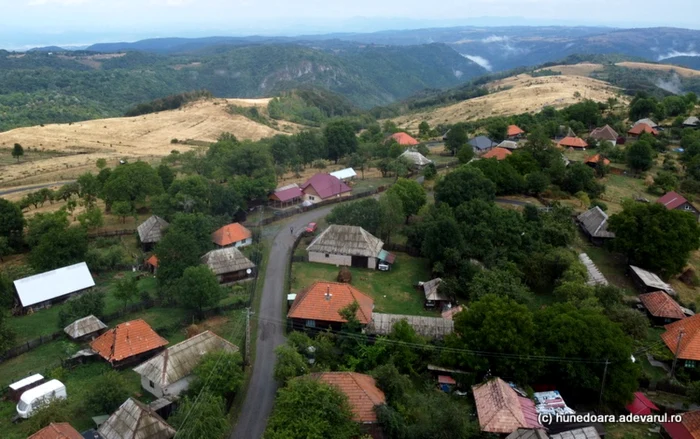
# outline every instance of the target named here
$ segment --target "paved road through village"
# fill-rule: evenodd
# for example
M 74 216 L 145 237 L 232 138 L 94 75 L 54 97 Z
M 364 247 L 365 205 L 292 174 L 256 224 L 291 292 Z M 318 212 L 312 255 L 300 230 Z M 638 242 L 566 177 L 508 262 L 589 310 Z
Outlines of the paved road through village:
M 302 232 L 309 222 L 314 222 L 328 214 L 333 206 L 329 206 L 307 212 L 295 217 L 284 225 L 274 237 L 267 266 L 265 272 L 260 308 L 255 316 L 258 320 L 256 351 L 252 374 L 243 407 L 231 437 L 233 439 L 258 439 L 263 435 L 274 401 L 277 385 L 273 376 L 275 357 L 274 348 L 285 342 L 284 325 L 277 322 L 284 321 L 283 308 L 286 298 L 284 287 L 287 263 L 296 235 Z M 294 233 L 290 233 L 290 227 L 293 227 Z

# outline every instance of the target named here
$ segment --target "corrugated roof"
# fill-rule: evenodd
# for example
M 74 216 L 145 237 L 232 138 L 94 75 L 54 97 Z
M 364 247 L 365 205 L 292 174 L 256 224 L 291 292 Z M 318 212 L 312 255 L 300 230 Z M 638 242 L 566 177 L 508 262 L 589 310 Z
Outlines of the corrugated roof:
M 161 337 L 142 319 L 138 319 L 122 323 L 104 333 L 90 343 L 90 347 L 101 356 L 105 359 L 110 362 L 120 361 L 127 358 L 159 348 L 168 344 L 168 341 Z
M 632 265 L 630 265 L 630 268 L 646 287 L 664 291 L 673 296 L 677 294 L 669 284 L 665 282 L 655 274 L 646 270 L 640 268 Z
M 449 297 L 439 291 L 439 286 L 441 282 L 441 278 L 435 278 L 429 281 L 428 281 L 423 284 L 423 288 L 426 300 L 437 301 L 446 301 L 450 300 Z
M 675 354 L 678 343 L 679 332 L 683 331 L 683 335 L 681 338 L 680 348 L 677 355 L 679 359 L 700 361 L 700 313 L 680 320 L 665 326 L 666 332 L 661 334 L 661 338 L 669 349 Z
M 100 331 L 101 330 L 107 328 L 107 325 L 105 324 L 93 315 L 89 315 L 89 316 L 76 320 L 64 328 L 64 330 L 71 338 L 77 338 Z
M 390 136 L 389 137 L 393 139 L 398 143 L 401 145 L 405 145 L 409 146 L 416 145 L 419 143 L 416 139 L 406 133 L 402 132 L 398 132 L 400 133 L 395 133 Z
M 218 249 L 210 251 L 201 258 L 202 263 L 206 265 L 217 275 L 255 268 L 255 265 L 243 255 L 241 251 L 234 247 L 225 247 L 227 248 Z
M 668 208 L 666 209 L 672 210 L 688 202 L 683 196 L 674 191 L 672 191 L 665 194 L 656 201 L 664 206 Z
M 601 439 L 595 427 L 590 426 L 588 427 L 580 428 L 572 430 L 561 432 L 550 436 L 551 439 Z
M 330 175 L 342 180 L 355 177 L 357 174 L 354 170 L 353 168 L 347 168 L 332 172 L 331 171 Z
M 340 225 L 332 224 L 315 238 L 307 248 L 307 251 L 314 252 L 369 257 L 377 257 L 384 244 L 381 240 L 358 226 Z
M 252 237 L 252 233 L 246 228 L 239 223 L 233 223 L 224 226 L 212 233 L 212 241 L 219 246 L 227 246 Z
M 507 137 L 512 137 L 523 134 L 526 132 L 516 125 L 509 125 L 507 128 Z
M 386 403 L 386 399 L 384 393 L 376 386 L 374 378 L 368 375 L 352 372 L 326 372 L 322 373 L 316 373 L 309 375 L 313 378 L 326 383 L 337 388 L 347 396 L 353 413 L 353 420 L 362 423 L 377 423 L 377 417 L 375 407 Z
M 694 116 L 689 116 L 683 123 L 683 125 L 690 126 L 696 126 L 700 125 L 700 120 L 698 117 Z
M 405 320 L 415 331 L 419 335 L 433 339 L 441 339 L 454 331 L 454 323 L 451 319 L 439 317 L 427 317 L 411 315 L 388 314 L 382 313 L 372 313 L 372 318 L 366 330 L 369 334 L 386 335 L 390 335 L 394 325 L 400 321 Z
M 323 199 L 339 195 L 351 191 L 352 189 L 339 179 L 329 174 L 321 173 L 317 173 L 308 179 L 301 187 L 302 191 L 306 191 L 306 189 L 310 187 Z
M 169 425 L 154 411 L 147 406 L 139 402 L 132 398 L 129 398 L 98 428 L 98 433 L 105 439 L 172 439 L 177 432 Z
M 347 322 L 338 312 L 356 301 L 359 305 L 356 317 L 360 323 L 367 324 L 371 321 L 374 304 L 373 299 L 348 284 L 327 282 L 316 282 L 308 288 L 297 294 L 288 314 L 288 318 L 334 322 Z
M 589 137 L 599 140 L 616 141 L 619 135 L 615 130 L 608 125 L 603 126 L 605 127 L 600 127 L 595 129 L 591 132 Z
M 210 352 L 221 350 L 232 352 L 238 352 L 238 347 L 210 331 L 205 331 L 168 348 L 164 351 L 133 369 L 137 373 L 164 388 L 190 375 L 195 367 L 199 364 L 202 356 Z
M 625 407 L 631 414 L 644 415 L 648 415 L 652 413 L 652 411 L 659 411 L 660 409 L 650 400 L 641 392 L 634 392 L 634 400 L 629 404 Z
M 406 159 L 411 163 L 417 166 L 425 166 L 433 162 L 428 159 L 419 152 L 410 150 L 406 150 L 399 157 Z
M 579 260 L 583 263 L 587 270 L 587 285 L 593 286 L 600 285 L 608 285 L 608 281 L 586 253 L 579 253 Z
M 681 319 L 686 317 L 680 305 L 664 291 L 658 291 L 639 295 L 639 299 L 652 316 L 664 318 Z
M 169 226 L 168 222 L 156 215 L 152 215 L 137 227 L 137 230 L 141 243 L 158 243 L 162 237 L 163 231 Z
M 482 431 L 503 434 L 509 434 L 520 428 L 544 428 L 539 422 L 534 403 L 529 399 L 519 396 L 506 382 L 499 378 L 495 378 L 483 383 L 472 387 L 480 426 Z
M 468 141 L 469 145 L 480 150 L 488 149 L 496 146 L 496 143 L 491 140 L 491 139 L 487 137 L 482 135 L 483 136 L 478 136 Z
M 615 234 L 607 230 L 608 224 L 608 217 L 606 213 L 596 205 L 594 207 L 578 215 L 577 220 L 582 228 L 590 235 L 597 238 L 614 238 Z
M 518 149 L 518 143 L 515 141 L 509 140 L 505 140 L 498 144 L 498 147 L 503 148 L 510 150 L 513 150 Z
M 48 426 L 40 430 L 28 437 L 28 439 L 83 439 L 83 436 L 68 423 L 50 423 Z
M 284 188 L 278 188 L 270 197 L 270 198 L 278 200 L 282 202 L 293 200 L 293 199 L 302 197 L 302 191 L 300 187 L 296 184 L 290 187 L 288 186 Z
M 498 160 L 503 160 L 507 157 L 513 153 L 509 150 L 504 148 L 499 147 L 495 147 L 483 155 L 482 158 L 487 159 L 491 158 L 495 158 Z
M 629 136 L 630 135 L 636 135 L 634 136 L 640 135 L 643 133 L 647 133 L 651 134 L 655 136 L 658 135 L 658 131 L 652 127 L 645 123 L 639 123 L 635 125 L 628 131 Z
M 558 146 L 563 147 L 582 148 L 586 148 L 588 145 L 584 140 L 578 137 L 568 136 L 562 139 L 558 142 Z
M 63 296 L 95 286 L 94 280 L 85 262 L 81 262 L 76 264 L 13 281 L 23 307 L 29 306 Z

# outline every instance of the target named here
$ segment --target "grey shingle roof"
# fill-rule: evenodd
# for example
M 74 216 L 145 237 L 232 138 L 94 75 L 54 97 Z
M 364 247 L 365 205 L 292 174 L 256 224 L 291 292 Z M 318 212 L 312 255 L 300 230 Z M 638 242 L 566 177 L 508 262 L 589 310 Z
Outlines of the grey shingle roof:
M 374 236 L 362 228 L 357 226 L 339 225 L 331 225 L 312 241 L 310 245 L 307 247 L 307 251 L 314 252 L 345 255 L 371 257 L 377 257 L 382 248 L 384 243 L 378 238 Z
M 201 259 L 202 263 L 208 266 L 217 275 L 234 272 L 247 269 L 251 269 L 256 266 L 248 259 L 235 247 L 227 247 L 225 248 L 213 250 L 205 254 Z
M 683 125 L 692 126 L 696 126 L 700 125 L 700 120 L 698 117 L 692 116 L 688 118 L 683 122 Z
M 614 238 L 615 234 L 607 230 L 608 222 L 607 224 L 608 217 L 606 213 L 601 210 L 598 206 L 596 206 L 578 215 L 577 219 L 582 228 L 584 228 L 591 236 L 599 238 Z
M 168 227 L 169 223 L 163 219 L 155 215 L 153 215 L 137 227 L 137 229 L 141 243 L 158 243 L 162 237 L 163 230 Z
M 505 439 L 550 439 L 546 432 L 542 429 L 518 429 L 507 436 Z
M 394 325 L 404 319 L 416 332 L 419 335 L 433 339 L 441 339 L 454 331 L 454 324 L 453 320 L 440 317 L 428 317 L 408 315 L 373 313 L 372 318 L 367 327 L 367 332 L 371 334 L 384 335 L 389 335 Z
M 107 325 L 105 324 L 93 315 L 89 315 L 89 316 L 76 320 L 64 328 L 64 331 L 72 338 L 78 338 L 101 330 L 107 328 Z
M 566 431 L 559 433 L 551 435 L 551 439 L 600 439 L 600 436 L 597 432 L 595 428 L 591 426 L 573 430 Z
M 170 439 L 174 437 L 176 431 L 169 425 L 156 413 L 148 407 L 132 398 L 128 398 L 97 430 L 104 439 Z

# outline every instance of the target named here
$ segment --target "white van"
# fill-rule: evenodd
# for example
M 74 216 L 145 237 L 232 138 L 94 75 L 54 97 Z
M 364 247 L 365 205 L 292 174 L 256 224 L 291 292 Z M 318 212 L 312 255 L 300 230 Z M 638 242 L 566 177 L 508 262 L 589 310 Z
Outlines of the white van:
M 41 385 L 28 390 L 22 394 L 16 408 L 19 418 L 30 418 L 38 409 L 54 400 L 66 399 L 67 395 L 66 388 L 64 384 L 57 380 L 51 380 Z

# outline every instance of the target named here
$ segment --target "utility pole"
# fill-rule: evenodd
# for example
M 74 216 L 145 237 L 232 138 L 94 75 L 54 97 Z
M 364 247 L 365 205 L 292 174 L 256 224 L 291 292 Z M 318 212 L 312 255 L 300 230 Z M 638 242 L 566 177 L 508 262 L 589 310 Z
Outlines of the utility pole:
M 250 307 L 246 307 L 246 321 L 245 344 L 245 364 L 248 365 L 250 364 L 250 356 L 251 334 L 250 317 L 252 313 Z
M 599 398 L 599 411 L 602 406 L 602 398 L 604 390 L 605 382 L 609 363 L 610 363 L 608 359 L 606 359 L 605 362 L 604 371 L 601 384 L 601 388 Z
M 669 378 L 672 379 L 674 374 L 675 369 L 677 362 L 680 349 L 681 341 L 684 334 L 684 330 L 680 330 L 678 336 L 676 347 L 674 354 L 674 359 L 672 365 L 672 367 L 669 374 Z

